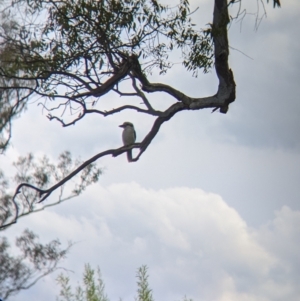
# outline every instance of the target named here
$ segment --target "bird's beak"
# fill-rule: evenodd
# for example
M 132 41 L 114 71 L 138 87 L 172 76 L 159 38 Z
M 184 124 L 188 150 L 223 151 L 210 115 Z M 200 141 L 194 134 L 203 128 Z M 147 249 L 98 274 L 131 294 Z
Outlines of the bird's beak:
M 123 123 L 122 125 L 119 125 L 119 127 L 124 127 Z

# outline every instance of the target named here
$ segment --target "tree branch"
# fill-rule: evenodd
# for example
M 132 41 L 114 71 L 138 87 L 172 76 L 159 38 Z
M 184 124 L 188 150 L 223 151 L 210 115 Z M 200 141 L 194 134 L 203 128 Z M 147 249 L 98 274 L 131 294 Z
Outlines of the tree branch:
M 163 123 L 168 121 L 176 114 L 185 110 L 198 110 L 206 108 L 219 108 L 221 113 L 227 113 L 229 104 L 235 100 L 235 84 L 233 74 L 228 64 L 229 48 L 228 44 L 227 27 L 229 21 L 227 0 L 215 0 L 212 26 L 207 32 L 211 35 L 214 47 L 215 69 L 219 82 L 216 94 L 211 96 L 196 98 L 190 97 L 171 86 L 161 83 L 151 83 L 142 69 L 140 61 L 140 55 L 134 54 L 135 46 L 128 50 L 128 44 L 116 37 L 110 41 L 107 32 L 112 36 L 117 32 L 117 28 L 109 29 L 118 19 L 113 13 L 108 16 L 115 16 L 104 24 L 107 28 L 103 30 L 102 24 L 96 24 L 99 28 L 97 32 L 103 33 L 92 43 L 98 44 L 98 49 L 104 53 L 107 59 L 105 63 L 110 77 L 103 83 L 98 80 L 98 88 L 93 88 L 78 76 L 73 76 L 74 86 L 64 80 L 54 79 L 45 89 L 52 85 L 68 87 L 72 91 L 67 95 L 49 94 L 48 97 L 69 99 L 64 105 L 69 105 L 68 101 L 76 103 L 81 106 L 81 114 L 71 122 L 65 123 L 62 119 L 51 115 L 47 116 L 50 120 L 57 119 L 64 127 L 73 124 L 82 118 L 86 113 L 96 113 L 105 116 L 111 115 L 127 109 L 156 116 L 155 120 L 151 129 L 145 137 L 142 142 L 120 148 L 103 151 L 84 162 L 73 171 L 48 189 L 44 189 L 28 183 L 21 183 L 17 188 L 13 197 L 13 202 L 22 189 L 26 187 L 35 191 L 39 194 L 39 203 L 43 202 L 57 189 L 63 185 L 90 164 L 102 157 L 110 155 L 116 157 L 134 148 L 140 149 L 138 153 L 131 161 L 136 163 L 146 150 L 159 131 Z M 122 94 L 116 86 L 124 80 L 131 78 L 135 95 L 141 98 L 147 109 L 128 104 L 106 111 L 87 109 L 86 100 L 89 96 L 100 97 L 111 91 Z M 177 32 L 172 25 L 177 19 L 184 23 L 188 9 L 182 3 L 181 11 L 173 16 L 173 20 L 166 21 L 162 18 L 159 22 L 165 22 L 161 32 L 179 47 L 192 47 L 197 41 L 206 38 L 195 33 L 190 26 L 186 28 L 188 34 L 183 41 L 181 35 L 176 36 Z M 176 102 L 164 111 L 158 111 L 154 109 L 143 92 L 151 93 L 158 92 L 164 92 L 175 98 Z M 153 21 L 159 11 L 155 11 L 144 26 L 149 26 L 149 33 L 143 27 L 142 31 L 149 41 L 143 41 L 150 43 L 151 39 L 158 37 L 159 33 L 154 30 L 158 19 Z M 148 45 L 148 51 L 154 49 L 157 53 L 152 54 L 152 63 L 156 65 L 163 60 L 165 49 L 163 44 Z M 80 68 L 76 57 L 83 53 L 91 51 L 90 43 L 84 50 L 81 49 L 82 45 L 79 38 L 76 45 L 79 49 L 75 56 L 69 58 L 79 75 Z M 209 50 L 203 53 L 194 53 L 200 59 L 203 55 L 208 63 L 202 68 L 209 68 Z M 100 75 L 102 71 L 103 59 L 101 54 L 98 59 Z M 81 35 L 80 28 L 76 33 L 76 27 L 70 27 L 71 33 Z M 85 58 L 82 67 L 86 72 L 88 69 L 87 62 Z M 59 75 L 69 76 L 70 72 L 58 71 Z M 48 96 L 44 92 L 34 90 L 38 95 Z M 90 18 L 88 24 L 83 26 L 95 25 Z M 80 18 L 74 11 L 74 19 Z M 78 93 L 83 88 L 89 91 Z M 164 27 L 170 26 L 169 33 Z M 141 85 L 141 90 L 137 85 L 138 80 Z M 94 51 L 91 55 L 98 56 Z M 67 48 L 69 40 L 65 41 Z M 160 59 L 155 58 L 159 53 Z M 96 61 L 92 63 L 94 69 Z M 63 64 L 58 70 L 65 67 Z M 94 6 L 94 1 L 89 3 Z M 76 7 L 75 12 L 80 8 Z M 75 86 L 80 82 L 79 87 Z M 149 54 L 145 54 L 146 59 Z M 66 35 L 66 39 L 70 36 Z

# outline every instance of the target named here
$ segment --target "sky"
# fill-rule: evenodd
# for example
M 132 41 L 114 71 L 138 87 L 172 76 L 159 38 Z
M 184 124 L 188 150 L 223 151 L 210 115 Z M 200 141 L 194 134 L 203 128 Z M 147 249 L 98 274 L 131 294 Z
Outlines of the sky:
M 271 4 L 266 6 L 267 16 L 255 31 L 255 17 L 249 15 L 242 24 L 233 22 L 229 31 L 230 52 L 230 64 L 235 76 L 237 96 L 226 115 L 206 110 L 180 113 L 163 125 L 160 132 L 138 162 L 128 164 L 125 154 L 116 158 L 108 157 L 99 160 L 98 165 L 104 170 L 98 183 L 87 189 L 80 197 L 24 218 L 3 233 L 12 241 L 26 228 L 35 231 L 44 242 L 57 238 L 65 245 L 70 240 L 76 243 L 60 266 L 73 271 L 68 273 L 74 286 L 80 281 L 85 262 L 100 268 L 109 300 L 134 300 L 136 293 L 136 270 L 143 265 L 148 265 L 149 282 L 155 300 L 178 301 L 186 297 L 198 301 L 263 301 L 300 300 L 300 209 L 299 184 L 300 180 L 299 57 L 300 45 L 298 39 L 300 3 L 290 0 L 281 0 L 282 8 L 273 9 Z M 65 149 L 84 160 L 104 150 L 121 146 L 121 130 L 118 125 L 130 120 L 136 125 L 137 141 L 141 141 L 151 127 L 153 119 L 130 112 L 105 118 L 90 116 L 73 127 L 63 128 L 54 121 L 50 122 L 37 104 L 33 102 L 24 115 L 13 126 L 12 147 L 0 159 L 0 165 L 8 174 L 13 173 L 10 163 L 18 156 L 31 152 L 39 155 L 46 154 L 54 160 Z M 217 89 L 216 72 L 194 78 L 182 69 L 181 65 L 176 65 L 164 78 L 153 74 L 153 81 L 160 81 L 171 85 L 193 97 L 213 95 Z M 57 273 L 46 277 L 29 290 L 12 297 L 11 301 L 32 300 L 54 300 L 60 292 L 55 280 Z M 192 7 L 201 6 L 194 16 L 204 25 L 212 20 L 213 1 L 190 1 Z M 154 103 L 160 106 L 170 101 L 163 94 L 155 95 Z M 255 11 L 256 0 L 248 12 Z

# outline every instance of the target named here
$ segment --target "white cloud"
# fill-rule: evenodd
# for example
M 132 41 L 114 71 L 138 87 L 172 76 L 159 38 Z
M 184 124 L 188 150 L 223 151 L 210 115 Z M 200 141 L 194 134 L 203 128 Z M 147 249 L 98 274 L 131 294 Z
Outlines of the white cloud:
M 264 226 L 256 229 L 250 228 L 234 209 L 228 206 L 220 196 L 205 192 L 200 189 L 178 188 L 159 190 L 146 189 L 133 182 L 124 184 L 115 184 L 106 188 L 96 185 L 82 198 L 27 218 L 9 231 L 15 233 L 25 226 L 42 233 L 44 239 L 58 237 L 65 241 L 70 240 L 77 241 L 64 265 L 77 273 L 69 275 L 79 281 L 84 263 L 90 262 L 93 266 L 99 265 L 106 283 L 107 293 L 113 299 L 121 297 L 125 300 L 133 300 L 135 289 L 135 270 L 144 263 L 149 266 L 150 282 L 156 300 L 180 300 L 185 294 L 195 300 L 238 301 L 252 301 L 297 300 L 299 289 L 295 279 L 299 279 L 299 265 L 298 252 L 300 213 L 285 207 L 278 211 L 274 219 Z M 51 295 L 57 294 L 53 281 L 49 278 L 25 294 L 35 301 L 35 289 L 39 297 L 45 285 L 53 291 Z M 24 300 L 25 295 L 21 294 L 15 300 Z

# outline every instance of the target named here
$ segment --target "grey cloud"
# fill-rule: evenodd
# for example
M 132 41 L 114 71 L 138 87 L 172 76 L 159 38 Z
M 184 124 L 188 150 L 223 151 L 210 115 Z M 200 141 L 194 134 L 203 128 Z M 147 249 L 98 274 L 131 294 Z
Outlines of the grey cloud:
M 298 259 L 290 255 L 289 245 L 294 246 L 297 253 L 299 247 L 295 243 L 299 240 L 298 225 L 300 221 L 300 213 L 285 207 L 276 213 L 275 218 L 261 228 L 250 228 L 234 209 L 228 206 L 219 195 L 206 193 L 200 189 L 180 188 L 161 190 L 146 189 L 134 183 L 114 184 L 107 188 L 95 187 L 82 199 L 31 217 L 14 228 L 11 234 L 25 225 L 43 233 L 45 240 L 48 236 L 59 235 L 60 239 L 78 241 L 64 265 L 77 273 L 71 278 L 78 280 L 84 262 L 90 262 L 93 266 L 100 265 L 107 288 L 107 292 L 113 300 L 120 297 L 129 301 L 135 288 L 134 276 L 136 268 L 143 264 L 149 265 L 150 283 L 155 293 L 156 300 L 180 300 L 185 294 L 195 300 L 227 300 L 226 296 L 231 296 L 231 300 L 262 300 L 269 301 L 287 299 L 296 301 L 300 292 L 297 283 L 299 276 Z M 40 283 L 32 291 L 33 296 L 36 289 L 40 295 L 45 284 Z M 285 289 L 288 282 L 290 289 Z M 284 238 L 284 246 L 280 246 Z M 19 295 L 15 301 L 21 300 Z M 284 272 L 284 277 L 279 276 Z M 280 294 L 275 296 L 280 289 Z M 51 284 L 50 280 L 45 281 Z

